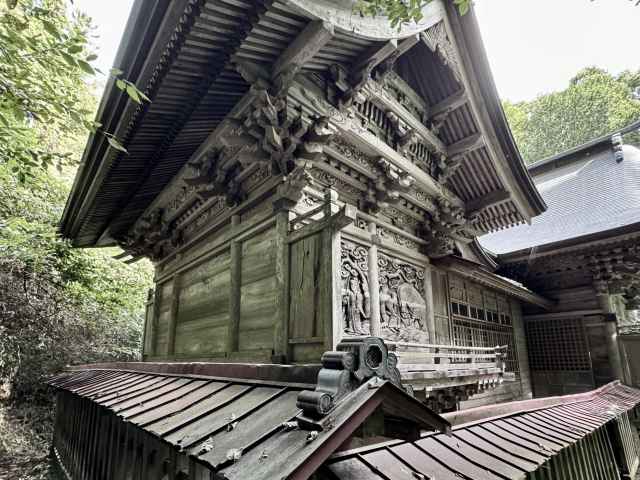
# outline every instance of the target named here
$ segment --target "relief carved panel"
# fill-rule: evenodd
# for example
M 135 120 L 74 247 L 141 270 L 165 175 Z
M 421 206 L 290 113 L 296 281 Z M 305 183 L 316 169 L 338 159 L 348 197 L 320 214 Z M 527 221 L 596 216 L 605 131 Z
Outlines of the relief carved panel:
M 370 318 L 371 304 L 368 273 L 368 251 L 365 246 L 343 240 L 341 249 L 342 311 L 343 330 L 346 335 L 369 335 L 370 329 Z
M 380 294 L 379 293 L 381 324 L 384 338 L 389 340 L 420 343 L 429 343 L 429 337 L 427 330 L 427 311 L 429 307 L 426 303 L 424 281 L 425 271 L 421 268 L 380 253 L 378 259 Z
M 382 335 L 386 340 L 420 343 L 429 343 L 429 335 L 427 329 L 428 306 L 425 300 L 424 269 L 381 253 L 377 257 L 379 292 L 371 292 L 369 274 L 369 252 L 367 247 L 347 241 L 343 241 L 341 250 L 342 308 L 342 322 L 344 335 L 369 335 L 370 331 L 372 302 L 379 302 Z

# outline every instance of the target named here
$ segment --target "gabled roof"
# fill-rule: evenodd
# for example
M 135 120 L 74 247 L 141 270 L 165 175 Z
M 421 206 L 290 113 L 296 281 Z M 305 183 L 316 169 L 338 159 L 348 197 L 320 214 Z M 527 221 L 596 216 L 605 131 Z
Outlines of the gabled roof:
M 450 424 L 418 401 L 388 381 L 375 377 L 342 398 L 323 421 L 332 424 L 316 433 L 298 427 L 296 421 L 302 412 L 296 404 L 300 392 L 313 386 L 306 384 L 185 375 L 158 374 L 127 370 L 89 369 L 64 373 L 48 382 L 53 386 L 88 400 L 132 425 L 170 444 L 176 451 L 187 455 L 227 479 L 307 478 L 335 451 L 339 448 L 372 413 L 379 409 L 386 415 L 412 422 L 420 429 L 446 429 Z
M 453 428 L 452 436 L 428 433 L 416 442 L 393 441 L 335 454 L 322 467 L 330 471 L 330 478 L 342 480 L 420 479 L 455 480 L 485 480 L 539 478 L 527 474 L 543 469 L 550 474 L 540 478 L 566 478 L 558 471 L 560 463 L 554 462 L 561 458 L 571 458 L 564 463 L 576 467 L 588 463 L 587 472 L 596 464 L 599 478 L 619 478 L 617 471 L 610 477 L 609 468 L 600 458 L 596 462 L 571 448 L 607 423 L 640 404 L 640 391 L 614 382 L 595 391 L 571 396 L 511 403 L 449 414 L 451 420 L 457 415 L 473 419 L 473 410 L 479 419 Z M 584 443 L 580 450 L 584 451 Z
M 586 144 L 582 150 L 572 150 L 564 157 L 555 157 L 533 165 L 530 169 L 537 187 L 549 207 L 547 211 L 532 220 L 531 225 L 521 225 L 481 237 L 479 241 L 490 252 L 501 255 L 539 248 L 547 249 L 559 242 L 575 244 L 589 240 L 596 234 L 601 237 L 623 228 L 629 234 L 629 229 L 640 232 L 640 149 L 627 145 L 621 146 L 622 160 L 616 158 L 616 151 L 609 138 Z

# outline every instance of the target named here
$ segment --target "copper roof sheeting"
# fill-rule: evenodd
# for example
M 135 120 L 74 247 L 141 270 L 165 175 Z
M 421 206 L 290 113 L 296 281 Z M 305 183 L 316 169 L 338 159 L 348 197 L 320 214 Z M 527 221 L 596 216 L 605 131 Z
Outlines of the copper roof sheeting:
M 441 480 L 477 479 L 568 478 L 591 478 L 598 479 L 619 478 L 614 464 L 608 464 L 603 457 L 581 457 L 585 453 L 579 453 L 576 458 L 567 457 L 570 447 L 582 441 L 579 452 L 584 452 L 584 439 L 592 433 L 596 447 L 605 448 L 606 439 L 601 436 L 600 427 L 640 404 L 640 391 L 614 382 L 595 391 L 573 396 L 527 401 L 481 408 L 448 415 L 452 421 L 458 414 L 467 419 L 497 415 L 454 427 L 452 437 L 441 434 L 428 434 L 416 442 L 388 442 L 336 454 L 327 461 L 328 476 L 333 479 L 392 480 L 434 479 Z M 570 470 L 555 477 L 564 467 L 572 469 L 589 460 L 593 461 L 595 472 L 573 474 Z M 544 471 L 535 476 L 531 473 L 539 470 Z M 565 459 L 560 467 L 559 459 Z
M 296 422 L 301 411 L 296 405 L 298 394 L 313 385 L 230 378 L 145 373 L 136 371 L 95 369 L 69 372 L 49 380 L 51 385 L 85 402 L 78 411 L 97 407 L 122 419 L 122 425 L 133 426 L 163 441 L 179 452 L 229 479 L 308 478 L 333 451 L 350 438 L 356 428 L 378 408 L 397 418 L 409 418 L 420 428 L 449 428 L 449 423 L 389 382 L 374 378 L 349 394 L 330 411 L 330 427 L 314 433 L 300 428 Z M 95 452 L 90 462 L 98 465 L 106 460 Z M 58 421 L 69 423 L 76 420 L 59 415 Z

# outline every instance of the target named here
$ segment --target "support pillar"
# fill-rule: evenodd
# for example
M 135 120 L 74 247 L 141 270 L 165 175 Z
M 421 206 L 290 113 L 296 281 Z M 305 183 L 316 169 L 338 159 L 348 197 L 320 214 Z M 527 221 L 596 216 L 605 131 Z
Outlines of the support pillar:
M 603 311 L 605 319 L 606 340 L 609 360 L 614 381 L 619 380 L 624 381 L 624 374 L 618 341 L 617 322 L 617 317 L 611 303 L 608 288 L 604 285 L 596 285 L 597 296 L 600 306 Z
M 229 327 L 227 337 L 227 353 L 237 352 L 239 347 L 240 300 L 241 298 L 241 267 L 242 243 L 234 239 L 230 245 L 230 284 Z M 233 215 L 231 220 L 232 234 L 238 227 L 240 223 L 240 215 Z
M 380 315 L 380 303 L 379 296 L 380 292 L 378 260 L 378 247 L 379 239 L 377 235 L 377 225 L 373 222 L 368 222 L 368 230 L 371 235 L 372 243 L 368 251 L 368 272 L 369 282 L 370 304 L 370 332 L 371 336 L 381 337 L 382 331 Z

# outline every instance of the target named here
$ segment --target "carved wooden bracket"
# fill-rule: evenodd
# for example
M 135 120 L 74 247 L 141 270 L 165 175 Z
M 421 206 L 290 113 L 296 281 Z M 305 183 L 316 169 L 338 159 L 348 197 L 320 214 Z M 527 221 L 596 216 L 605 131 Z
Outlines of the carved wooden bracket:
M 147 215 L 141 218 L 130 232 L 120 239 L 119 243 L 122 249 L 134 257 L 146 256 L 152 260 L 158 260 L 165 256 L 170 248 L 174 248 L 180 246 L 183 242 L 183 234 L 182 230 L 177 228 L 173 222 L 167 222 L 164 218 L 164 209 L 158 208 Z
M 185 185 L 196 186 L 196 194 L 204 200 L 217 196 L 224 196 L 228 206 L 232 206 L 242 202 L 246 197 L 246 192 L 243 192 L 241 182 L 238 178 L 241 168 L 238 158 L 243 148 L 223 147 L 222 149 L 210 151 L 203 160 L 195 161 L 187 164 L 196 171 L 195 177 L 184 178 Z
M 361 203 L 361 210 L 370 213 L 378 213 L 380 209 L 388 207 L 399 200 L 401 193 L 409 191 L 410 187 L 415 183 L 415 179 L 407 173 L 392 164 L 386 159 L 382 157 L 378 159 L 378 165 L 380 174 L 375 181 L 371 181 L 367 191 Z
M 628 310 L 636 309 L 640 302 L 640 247 L 636 246 L 631 247 L 621 248 L 600 252 L 588 258 L 588 264 L 592 274 L 594 287 L 599 294 L 622 294 Z

